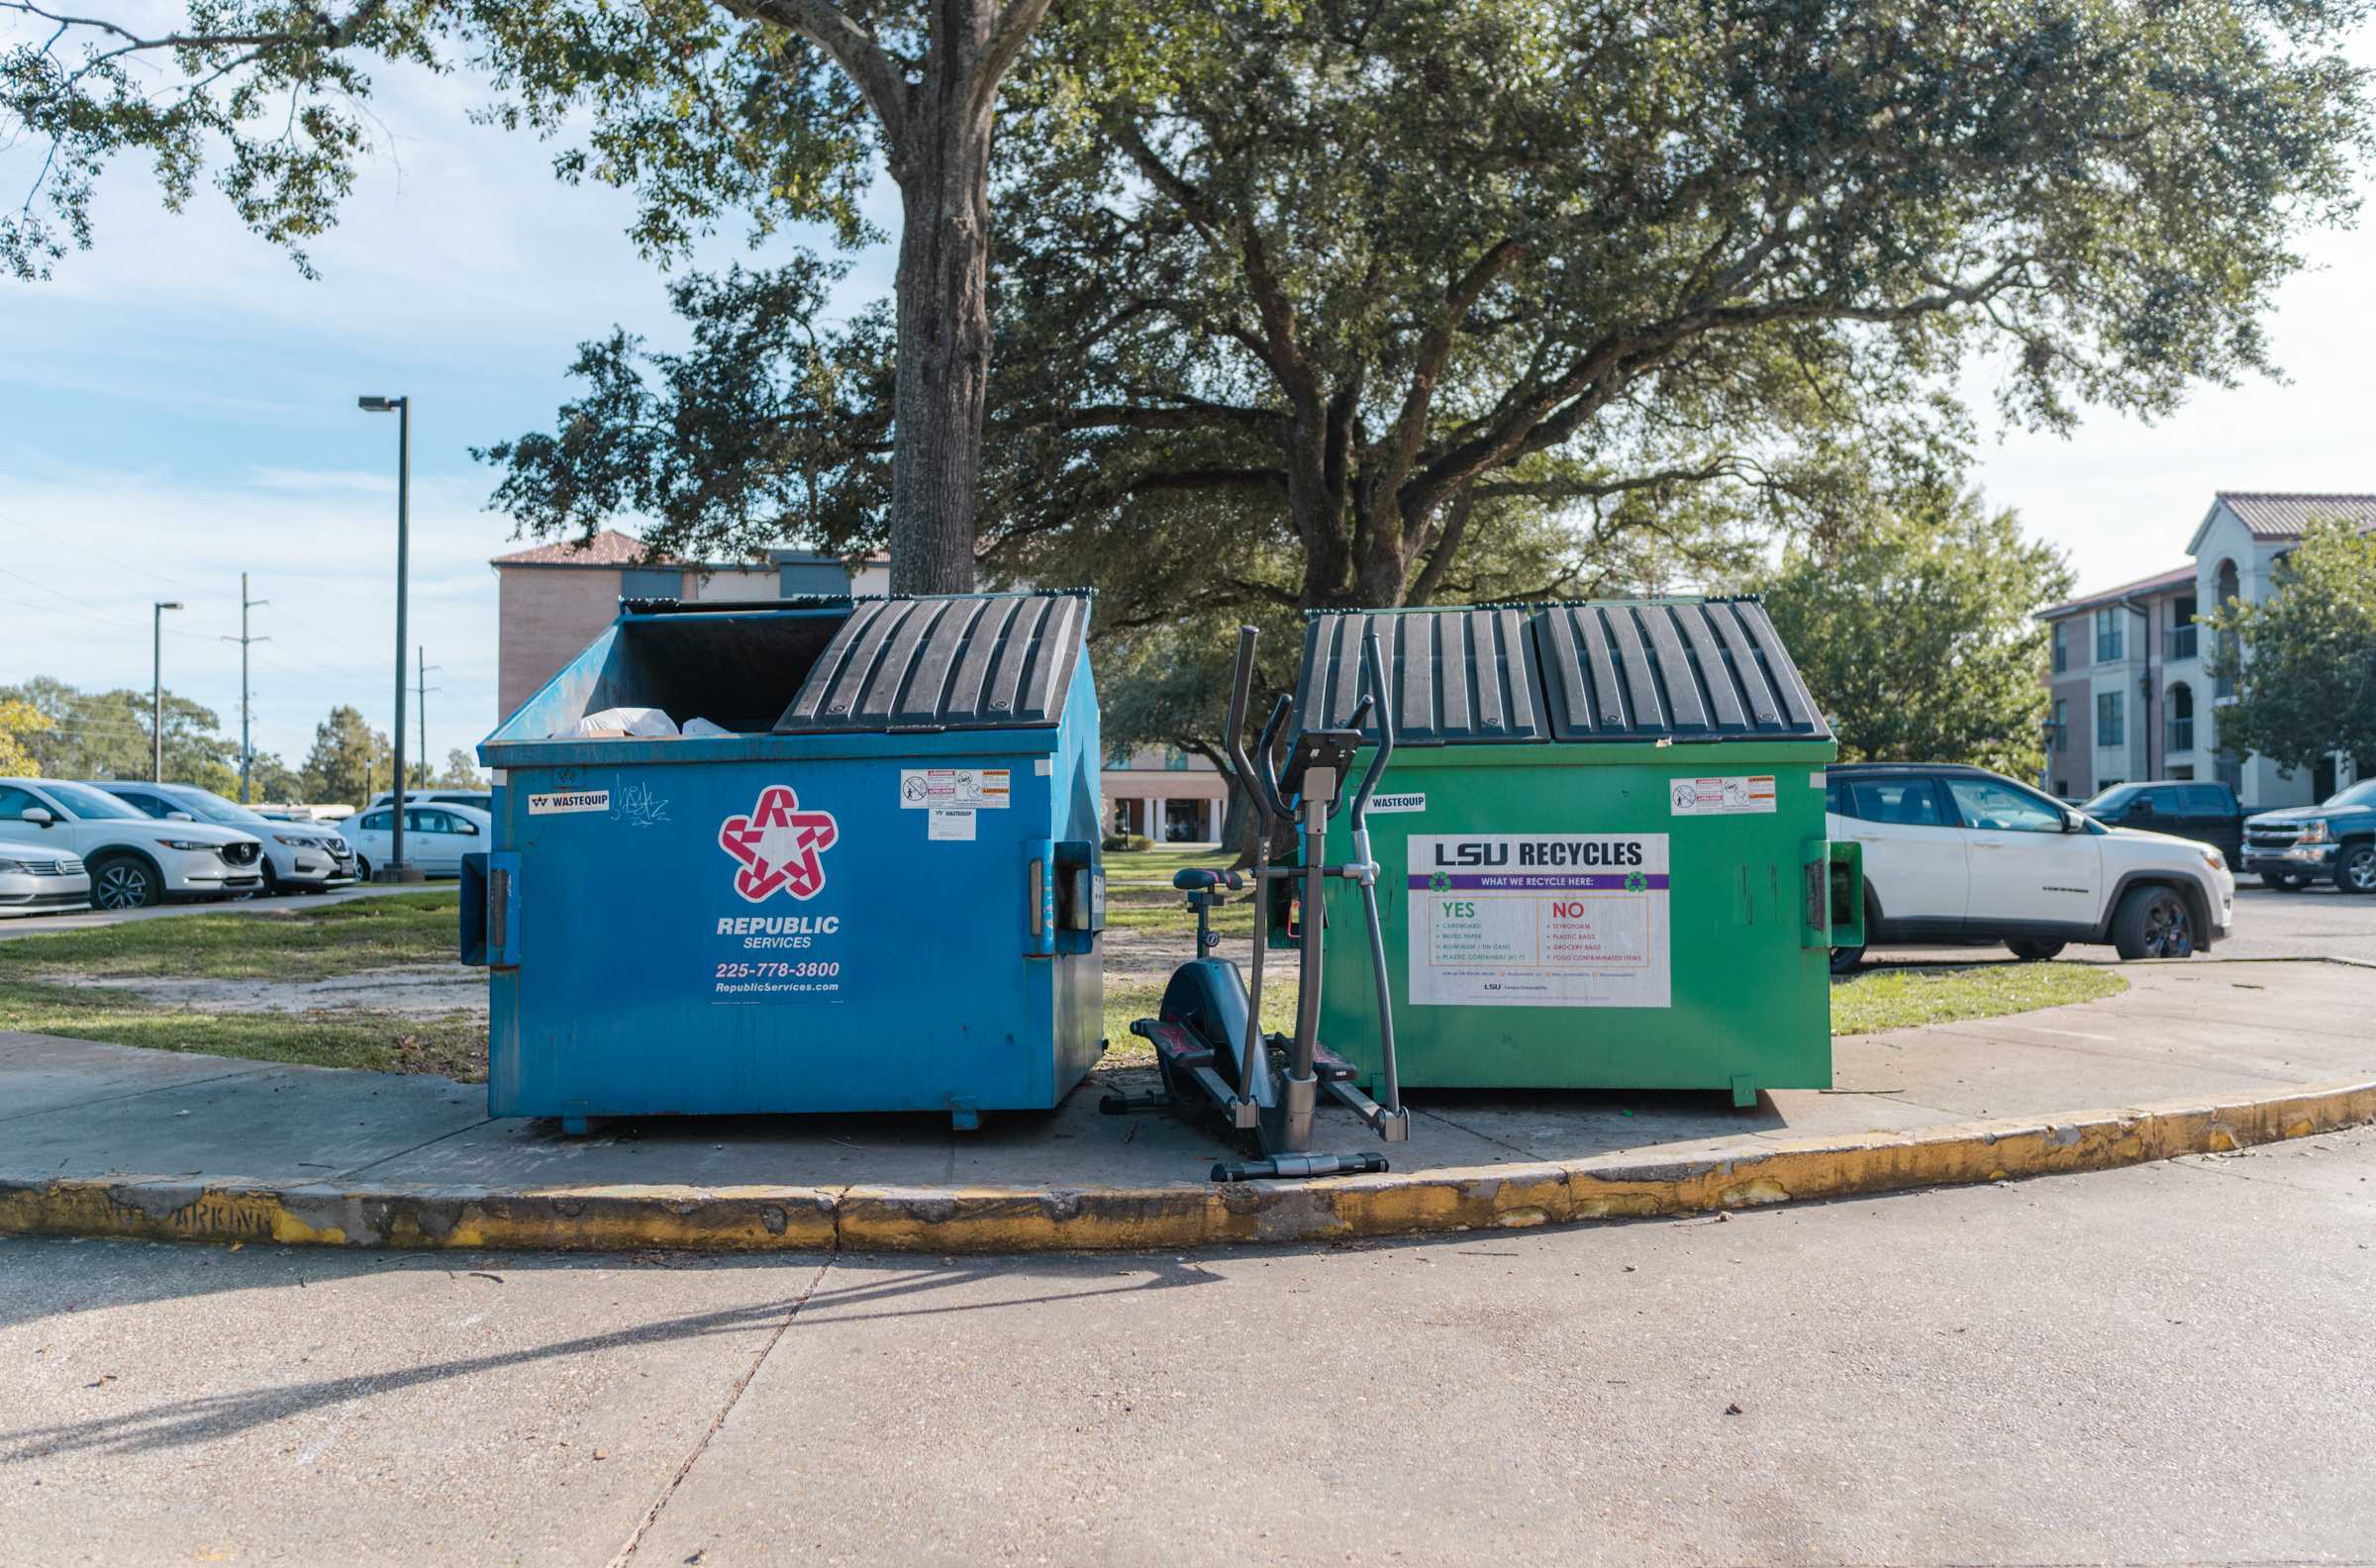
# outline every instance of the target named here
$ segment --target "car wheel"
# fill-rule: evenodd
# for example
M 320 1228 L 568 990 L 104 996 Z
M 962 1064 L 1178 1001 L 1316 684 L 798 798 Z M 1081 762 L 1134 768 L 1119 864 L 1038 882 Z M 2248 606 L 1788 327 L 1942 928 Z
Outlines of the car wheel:
M 2059 954 L 2067 944 L 2061 940 L 2039 939 L 2012 939 L 2007 944 L 2017 958 L 2025 962 L 2040 962 L 2050 960 Z
M 2122 900 L 2112 928 L 2116 949 L 2124 960 L 2188 957 L 2195 949 L 2191 913 L 2184 898 L 2175 890 L 2161 885 L 2134 888 Z
M 118 854 L 100 857 L 90 868 L 92 903 L 100 909 L 119 910 L 152 907 L 162 902 L 163 891 L 159 875 L 148 862 L 134 855 Z
M 2344 845 L 2339 855 L 2333 875 L 2334 886 L 2346 894 L 2376 894 L 2376 842 L 2363 840 Z
M 372 870 L 369 860 L 358 853 L 355 858 L 356 872 L 356 879 L 358 884 L 368 884 L 372 878 Z
M 2268 889 L 2282 891 L 2291 890 L 2299 885 L 2299 879 L 2289 874 L 2263 871 L 2260 875 L 2263 885 Z
M 1864 945 L 1851 946 L 1834 946 L 1830 949 L 1830 971 L 1833 976 L 1851 974 L 1860 967 L 1866 950 Z

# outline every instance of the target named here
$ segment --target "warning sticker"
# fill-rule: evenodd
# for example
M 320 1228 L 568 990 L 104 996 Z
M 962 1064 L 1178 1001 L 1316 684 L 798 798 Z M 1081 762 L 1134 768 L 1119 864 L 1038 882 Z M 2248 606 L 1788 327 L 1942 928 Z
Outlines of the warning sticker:
M 531 794 L 528 798 L 530 815 L 544 815 L 581 813 L 607 813 L 610 808 L 610 792 L 605 790 L 562 793 Z
M 1670 1003 L 1668 839 L 1666 833 L 1602 835 L 1555 834 L 1413 835 L 1409 840 L 1409 998 L 1415 1006 L 1668 1007 Z
M 948 810 L 963 809 L 1003 809 L 1010 805 L 1010 769 L 936 768 L 900 770 L 900 803 L 903 809 Z
M 972 809 L 936 809 L 930 811 L 928 840 L 960 841 L 972 841 L 976 839 L 976 812 Z
M 1774 775 L 1676 778 L 1670 781 L 1671 812 L 1678 816 L 1734 815 L 1776 812 L 1776 783 Z

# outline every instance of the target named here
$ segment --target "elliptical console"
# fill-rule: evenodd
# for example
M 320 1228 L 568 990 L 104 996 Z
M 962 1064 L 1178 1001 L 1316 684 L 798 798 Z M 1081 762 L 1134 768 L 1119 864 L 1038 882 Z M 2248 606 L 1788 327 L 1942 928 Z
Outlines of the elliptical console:
M 1251 626 L 1240 628 L 1228 724 L 1228 753 L 1253 804 L 1261 831 L 1251 886 L 1260 906 L 1271 884 L 1301 882 L 1302 917 L 1297 924 L 1300 984 L 1296 1027 L 1292 1034 L 1265 1034 L 1258 1024 L 1266 944 L 1257 929 L 1250 991 L 1234 962 L 1213 956 L 1209 913 L 1245 885 L 1237 873 L 1188 869 L 1173 879 L 1197 917 L 1197 955 L 1174 971 L 1162 998 L 1159 1018 L 1134 1022 L 1133 1030 L 1154 1043 L 1163 1088 L 1150 1096 L 1109 1095 L 1100 1105 L 1109 1115 L 1162 1108 L 1221 1127 L 1261 1157 L 1215 1163 L 1213 1181 L 1384 1172 L 1389 1167 L 1382 1153 L 1311 1153 L 1318 1097 L 1323 1089 L 1390 1143 L 1407 1139 L 1409 1119 L 1400 1101 L 1384 950 L 1366 818 L 1368 800 L 1395 746 L 1377 635 L 1364 635 L 1361 690 L 1350 728 L 1302 731 L 1289 741 L 1284 778 L 1273 764 L 1274 744 L 1292 704 L 1280 696 L 1249 758 L 1242 744 L 1257 634 Z M 1345 877 L 1358 885 L 1366 923 L 1377 1013 L 1380 1104 L 1355 1086 L 1358 1070 L 1317 1039 L 1326 934 L 1323 892 L 1329 877 Z M 1351 861 L 1326 863 L 1327 823 L 1345 805 L 1345 784 L 1373 710 L 1377 747 L 1350 800 Z M 1273 866 L 1270 859 L 1276 828 L 1292 823 L 1298 838 L 1295 862 Z

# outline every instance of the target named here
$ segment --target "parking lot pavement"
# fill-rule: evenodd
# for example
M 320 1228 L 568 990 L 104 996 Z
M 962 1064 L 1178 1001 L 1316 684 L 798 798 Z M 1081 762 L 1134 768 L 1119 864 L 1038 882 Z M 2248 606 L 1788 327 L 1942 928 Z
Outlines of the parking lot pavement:
M 2233 933 L 2213 950 L 2220 958 L 2334 958 L 2376 965 L 2376 899 L 2347 895 L 2329 887 L 2288 892 L 2273 891 L 2252 883 L 2238 885 Z M 1867 962 L 1956 962 L 2013 961 L 2011 953 L 2001 945 L 1969 948 L 1874 948 Z M 2119 963 L 2118 954 L 2109 946 L 2077 945 L 2066 949 L 2062 958 L 2077 961 Z
M 0 1559 L 48 1564 L 493 1562 L 611 1565 L 1020 1562 L 1201 1565 L 1251 1561 L 2362 1561 L 2376 1555 L 2376 1503 L 2363 1456 L 2376 1449 L 2376 1362 L 2363 1308 L 2376 1292 L 2376 1129 L 2111 1173 L 1667 1222 L 1457 1236 L 1431 1243 L 1025 1259 L 590 1260 L 0 1241 Z

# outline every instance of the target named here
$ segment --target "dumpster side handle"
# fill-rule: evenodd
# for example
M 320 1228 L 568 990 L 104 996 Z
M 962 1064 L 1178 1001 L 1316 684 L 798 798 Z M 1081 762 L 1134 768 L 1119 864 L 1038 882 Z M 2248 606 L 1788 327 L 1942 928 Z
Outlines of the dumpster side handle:
M 1802 845 L 1802 869 L 1804 896 L 1802 947 L 1813 948 L 1861 946 L 1865 943 L 1860 844 L 1850 840 L 1812 839 Z

